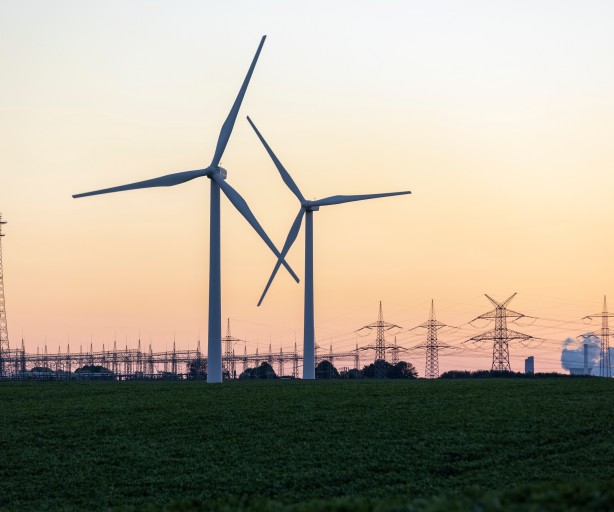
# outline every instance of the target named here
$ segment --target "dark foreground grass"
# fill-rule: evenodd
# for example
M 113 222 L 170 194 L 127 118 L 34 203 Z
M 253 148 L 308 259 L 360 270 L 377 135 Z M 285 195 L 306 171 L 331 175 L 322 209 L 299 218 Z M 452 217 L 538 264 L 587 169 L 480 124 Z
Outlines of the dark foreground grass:
M 570 496 L 593 496 L 595 503 L 612 505 L 611 480 L 614 475 L 614 381 L 603 379 L 565 379 L 557 380 L 413 381 L 395 382 L 235 382 L 209 386 L 200 382 L 0 383 L 0 510 L 96 510 L 112 508 L 163 510 L 215 510 L 229 503 L 230 509 L 265 510 L 467 510 L 453 505 L 479 502 L 518 503 L 521 496 L 535 496 L 534 502 L 551 492 L 573 506 Z M 479 510 L 500 510 L 483 506 Z

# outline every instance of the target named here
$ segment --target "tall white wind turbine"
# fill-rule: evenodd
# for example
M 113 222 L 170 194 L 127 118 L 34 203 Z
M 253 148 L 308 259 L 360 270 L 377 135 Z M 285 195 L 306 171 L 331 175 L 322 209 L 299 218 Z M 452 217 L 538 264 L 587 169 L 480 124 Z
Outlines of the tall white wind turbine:
M 199 177 L 208 177 L 210 181 L 210 246 L 208 336 L 208 361 L 207 382 L 212 383 L 222 381 L 221 325 L 221 265 L 220 242 L 220 188 L 229 200 L 255 230 L 298 283 L 299 279 L 283 258 L 255 217 L 241 195 L 225 181 L 228 173 L 219 164 L 231 134 L 244 96 L 266 37 L 263 36 L 237 97 L 221 129 L 211 164 L 207 168 L 175 173 L 156 178 L 120 186 L 73 195 L 74 198 L 143 188 L 174 186 Z
M 333 205 L 356 201 L 400 195 L 410 194 L 410 191 L 359 195 L 339 195 L 311 201 L 306 199 L 288 172 L 281 163 L 251 120 L 248 115 L 247 119 L 273 161 L 285 183 L 298 199 L 300 203 L 300 209 L 291 227 L 280 256 L 275 266 L 258 303 L 260 306 L 279 268 L 297 237 L 302 223 L 303 216 L 306 216 L 305 257 L 304 319 L 303 379 L 315 379 L 315 349 L 313 271 L 313 224 L 312 213 L 322 206 Z

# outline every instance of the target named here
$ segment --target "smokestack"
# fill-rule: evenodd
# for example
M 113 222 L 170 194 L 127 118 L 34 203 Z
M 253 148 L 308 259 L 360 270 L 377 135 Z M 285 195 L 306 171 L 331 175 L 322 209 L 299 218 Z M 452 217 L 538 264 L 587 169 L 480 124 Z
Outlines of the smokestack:
M 584 375 L 588 375 L 588 345 L 586 342 L 583 344 L 584 366 Z

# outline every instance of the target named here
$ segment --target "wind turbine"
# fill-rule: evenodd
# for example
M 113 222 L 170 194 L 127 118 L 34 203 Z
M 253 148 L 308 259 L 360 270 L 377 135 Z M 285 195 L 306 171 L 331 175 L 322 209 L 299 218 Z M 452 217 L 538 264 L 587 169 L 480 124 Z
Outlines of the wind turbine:
M 297 237 L 302 223 L 303 216 L 306 216 L 305 257 L 304 319 L 303 379 L 315 379 L 314 299 L 313 282 L 313 224 L 312 213 L 319 210 L 321 206 L 335 205 L 350 202 L 399 195 L 410 194 L 410 191 L 359 195 L 339 195 L 311 201 L 305 198 L 298 187 L 269 146 L 248 115 L 247 119 L 272 159 L 286 185 L 293 192 L 300 202 L 300 209 L 291 227 L 281 253 L 259 301 L 257 306 L 260 306 L 279 268 Z
M 221 129 L 211 164 L 203 169 L 180 172 L 130 184 L 73 195 L 74 198 L 144 188 L 174 186 L 201 177 L 209 177 L 211 186 L 210 191 L 210 256 L 209 279 L 208 357 L 208 366 L 207 379 L 209 383 L 222 381 L 221 326 L 221 265 L 220 242 L 220 188 L 233 205 L 244 217 L 287 269 L 295 280 L 299 282 L 298 277 L 285 261 L 257 220 L 240 194 L 226 182 L 227 172 L 219 164 L 231 134 L 244 96 L 266 37 L 263 36 L 235 101 Z

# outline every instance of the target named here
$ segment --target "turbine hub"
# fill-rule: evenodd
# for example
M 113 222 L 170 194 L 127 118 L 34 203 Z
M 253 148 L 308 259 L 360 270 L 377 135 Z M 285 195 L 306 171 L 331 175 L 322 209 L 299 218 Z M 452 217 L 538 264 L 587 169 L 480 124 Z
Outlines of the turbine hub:
M 319 206 L 316 206 L 312 204 L 312 201 L 308 200 L 307 200 L 302 203 L 302 204 L 306 211 L 317 211 L 319 210 Z

